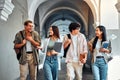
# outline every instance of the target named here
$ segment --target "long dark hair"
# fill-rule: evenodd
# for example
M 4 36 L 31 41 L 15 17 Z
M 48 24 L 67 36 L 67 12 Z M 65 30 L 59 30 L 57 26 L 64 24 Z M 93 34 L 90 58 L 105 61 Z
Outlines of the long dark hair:
M 96 27 L 99 28 L 102 33 L 102 40 L 101 45 L 102 43 L 102 42 L 107 40 L 106 31 L 105 27 L 100 25 Z M 96 36 L 93 42 L 93 49 L 95 49 L 98 39 L 98 37 Z
M 58 27 L 56 26 L 51 26 L 53 31 L 53 36 L 58 37 L 56 38 L 60 38 L 59 31 Z

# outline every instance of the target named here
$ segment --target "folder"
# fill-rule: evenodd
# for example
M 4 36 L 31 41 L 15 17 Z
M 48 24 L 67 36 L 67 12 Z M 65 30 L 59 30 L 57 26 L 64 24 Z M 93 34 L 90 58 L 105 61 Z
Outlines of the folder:
M 54 51 L 55 49 L 55 51 L 60 53 L 61 51 L 62 46 L 62 42 L 55 42 L 53 49 Z
M 109 44 L 109 41 L 103 41 L 102 44 L 102 48 L 108 48 Z

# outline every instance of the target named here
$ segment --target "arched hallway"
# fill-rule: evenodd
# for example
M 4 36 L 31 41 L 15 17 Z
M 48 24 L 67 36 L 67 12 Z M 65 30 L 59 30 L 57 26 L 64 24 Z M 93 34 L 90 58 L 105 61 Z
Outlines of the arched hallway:
M 117 35 L 117 39 L 113 40 L 112 43 L 112 53 L 114 57 L 114 61 L 113 59 L 109 64 L 109 70 L 108 75 L 109 79 L 107 80 L 119 80 L 119 69 L 120 63 L 119 65 L 120 53 L 120 28 L 120 24 L 119 19 L 120 21 L 120 16 L 118 12 L 120 12 L 120 0 L 114 0 L 110 1 L 106 0 L 0 0 L 0 76 L 1 80 L 15 80 L 19 78 L 19 64 L 16 58 L 16 55 L 13 49 L 13 41 L 16 33 L 24 28 L 23 24 L 25 20 L 29 19 L 33 21 L 35 24 L 35 30 L 39 32 L 41 37 L 43 40 L 46 36 L 47 38 L 48 29 L 50 25 L 55 25 L 59 26 L 60 31 L 63 38 L 64 34 L 68 33 L 68 29 L 67 29 L 70 22 L 77 22 L 82 24 L 81 32 L 85 34 L 88 41 L 90 39 L 94 36 L 94 30 L 96 26 L 96 25 L 103 24 L 107 29 L 107 35 L 109 36 L 113 34 Z M 60 74 L 59 79 L 65 80 L 65 70 L 65 63 L 62 63 L 62 71 L 60 71 Z M 88 71 L 85 67 L 85 73 L 83 74 L 83 78 L 89 78 L 85 80 L 92 80 L 92 73 L 89 73 L 89 68 Z M 90 67 L 90 57 L 87 58 L 89 58 L 87 62 L 87 67 Z M 39 74 L 39 79 L 43 78 L 44 77 L 40 74 L 43 74 L 41 70 Z M 101 3 L 98 2 L 102 1 L 101 2 Z M 108 3 L 108 5 L 105 4 Z

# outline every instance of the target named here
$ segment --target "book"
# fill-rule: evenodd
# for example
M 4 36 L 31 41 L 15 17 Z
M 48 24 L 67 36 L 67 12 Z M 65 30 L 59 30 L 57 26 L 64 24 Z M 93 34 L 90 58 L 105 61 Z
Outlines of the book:
M 80 61 L 84 59 L 85 58 L 85 54 L 80 54 Z
M 59 52 L 60 54 L 62 46 L 62 42 L 55 42 L 53 49 L 57 52 Z
M 108 48 L 109 44 L 109 41 L 106 41 L 102 42 L 102 48 Z

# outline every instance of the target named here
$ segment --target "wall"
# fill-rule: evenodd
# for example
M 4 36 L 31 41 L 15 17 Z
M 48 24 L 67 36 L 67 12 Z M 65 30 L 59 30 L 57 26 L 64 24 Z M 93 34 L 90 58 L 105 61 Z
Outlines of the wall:
M 112 34 L 114 34 L 118 37 L 116 39 L 111 41 L 112 45 L 112 55 L 116 56 L 120 56 L 120 29 L 116 30 L 107 30 L 107 35 L 110 36 Z
M 119 36 L 120 32 L 120 24 L 119 19 L 120 21 L 120 14 L 119 16 L 120 13 L 118 13 L 116 8 L 115 5 L 117 2 L 117 0 L 107 1 L 109 0 L 101 0 L 101 24 L 105 26 L 107 30 L 108 37 L 113 34 L 115 34 L 117 37 L 117 39 L 113 40 L 112 43 L 112 54 L 115 55 L 119 55 L 120 57 L 120 52 L 119 54 L 120 50 L 120 44 L 119 39 L 120 41 L 120 34 Z M 106 5 L 107 2 L 109 5 Z
M 13 49 L 13 42 L 16 32 L 18 32 L 18 31 L 23 29 L 23 27 L 22 23 L 23 23 L 26 18 L 27 20 L 28 15 L 27 14 L 27 5 L 26 0 L 13 0 L 12 3 L 13 3 L 15 7 L 12 14 L 9 17 L 7 22 L 0 20 L 0 45 L 1 43 L 0 48 L 0 80 L 16 80 L 19 76 L 19 68 L 18 61 L 17 61 L 15 53 Z
M 115 5 L 117 2 L 117 0 L 110 0 L 112 1 L 105 0 L 101 0 L 101 25 L 102 23 L 105 27 L 106 26 L 107 29 L 119 29 L 119 24 L 118 15 L 119 17 L 118 12 L 116 8 Z M 108 3 L 108 5 L 105 4 Z

